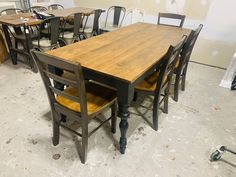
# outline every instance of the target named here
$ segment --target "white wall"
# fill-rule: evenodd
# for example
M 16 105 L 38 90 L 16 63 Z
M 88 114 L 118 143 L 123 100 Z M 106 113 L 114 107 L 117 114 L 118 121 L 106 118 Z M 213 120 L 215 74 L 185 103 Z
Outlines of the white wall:
M 205 25 L 200 35 L 193 52 L 191 60 L 197 61 L 203 63 L 221 67 L 227 67 L 229 62 L 233 55 L 236 50 L 236 13 L 235 15 L 236 0 L 53 0 L 53 2 L 61 3 L 66 7 L 78 6 L 99 8 L 106 9 L 112 5 L 119 5 L 123 6 L 127 8 L 142 8 L 146 11 L 145 22 L 152 23 L 156 23 L 157 17 L 158 12 L 168 12 L 185 14 L 187 18 L 184 25 L 185 28 L 195 28 L 201 23 Z M 104 15 L 102 17 L 104 20 Z

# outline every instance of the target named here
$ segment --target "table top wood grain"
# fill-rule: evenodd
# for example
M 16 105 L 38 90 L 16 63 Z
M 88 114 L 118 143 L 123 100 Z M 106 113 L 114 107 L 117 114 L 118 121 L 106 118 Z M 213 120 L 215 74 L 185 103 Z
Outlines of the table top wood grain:
M 47 52 L 49 54 L 66 60 L 80 62 L 84 68 L 122 80 L 126 82 L 132 83 L 141 76 L 161 59 L 166 53 L 170 45 L 175 44 L 180 41 L 183 35 L 189 35 L 190 31 L 189 29 L 185 29 L 174 27 L 143 23 L 137 23 L 118 30 L 94 37 L 60 48 Z

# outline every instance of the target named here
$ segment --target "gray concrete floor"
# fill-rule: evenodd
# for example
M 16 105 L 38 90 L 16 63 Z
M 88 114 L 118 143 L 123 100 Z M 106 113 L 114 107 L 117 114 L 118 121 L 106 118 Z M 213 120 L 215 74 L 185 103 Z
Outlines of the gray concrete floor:
M 51 142 L 52 132 L 50 110 L 45 90 L 39 74 L 34 74 L 22 64 L 13 66 L 9 61 L 0 66 L 0 119 L 0 177 L 96 177 L 141 177 L 145 176 L 152 177 L 236 177 L 236 157 L 226 153 L 221 161 L 215 162 L 209 162 L 209 156 L 214 150 L 222 145 L 225 145 L 236 150 L 236 91 L 230 91 L 218 86 L 225 71 L 191 63 L 189 69 L 187 80 L 186 91 L 180 93 L 180 98 L 178 104 L 170 98 L 169 110 L 169 114 L 160 113 L 160 130 L 156 132 L 143 120 L 142 116 L 137 116 L 137 109 L 141 112 L 146 110 L 140 107 L 130 108 L 131 114 L 129 121 L 129 129 L 127 133 L 128 143 L 127 149 L 125 155 L 121 155 L 117 148 L 117 143 L 119 139 L 119 127 L 116 134 L 112 135 L 109 130 L 109 124 L 107 124 L 90 137 L 87 163 L 85 165 L 81 164 L 77 149 L 75 138 L 65 130 L 62 129 L 60 143 L 58 146 L 54 147 Z M 150 103 L 150 97 L 142 103 L 147 107 Z M 150 118 L 151 110 L 144 116 Z M 60 155 L 60 159 L 54 159 Z

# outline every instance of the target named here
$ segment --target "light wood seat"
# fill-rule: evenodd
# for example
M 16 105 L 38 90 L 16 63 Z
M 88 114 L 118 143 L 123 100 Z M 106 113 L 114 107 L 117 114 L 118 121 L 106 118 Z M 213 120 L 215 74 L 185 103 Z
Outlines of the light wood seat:
M 142 81 L 141 81 L 139 85 L 135 87 L 136 95 L 140 92 L 146 95 L 150 95 L 154 96 L 153 103 L 153 120 L 152 125 L 153 129 L 157 131 L 158 129 L 158 114 L 159 108 L 162 102 L 164 102 L 164 108 L 163 112 L 168 114 L 168 107 L 169 91 L 173 73 L 176 62 L 181 50 L 185 42 L 186 38 L 186 36 L 184 36 L 180 42 L 176 45 L 174 46 L 170 46 L 167 53 L 166 54 L 160 62 L 153 73 Z
M 112 133 L 116 133 L 116 118 L 117 110 L 116 91 L 103 87 L 100 85 L 89 82 L 85 80 L 83 74 L 81 65 L 77 62 L 68 62 L 60 58 L 54 57 L 44 53 L 37 51 L 32 51 L 32 55 L 38 67 L 48 95 L 51 108 L 53 124 L 53 145 L 58 145 L 59 143 L 60 127 L 67 129 L 79 136 L 82 137 L 81 158 L 81 162 L 85 164 L 87 156 L 88 141 L 88 137 L 101 127 L 105 123 L 111 120 L 111 129 Z M 97 127 L 90 131 L 88 126 L 91 120 L 108 108 L 112 109 L 110 110 L 110 117 L 102 121 Z M 81 132 L 64 123 L 68 120 L 74 121 L 81 125 Z M 65 74 L 63 75 L 63 71 Z
M 156 71 L 157 72 L 152 73 L 149 77 L 145 78 L 140 84 L 135 87 L 136 90 L 151 91 L 153 91 L 154 92 L 156 88 L 157 84 L 158 77 L 160 76 L 160 72 Z M 164 78 L 164 84 L 167 80 L 167 77 Z
M 100 111 L 106 107 L 107 107 L 116 100 L 116 95 L 115 91 L 112 90 L 94 83 L 88 82 L 86 85 L 86 90 L 87 108 L 88 114 L 89 116 Z M 80 104 L 78 103 L 63 97 L 64 96 L 57 96 L 56 98 L 57 102 L 66 107 L 76 112 L 81 112 Z M 69 87 L 64 90 L 64 92 L 65 92 L 76 97 L 79 97 L 79 90 L 71 87 Z

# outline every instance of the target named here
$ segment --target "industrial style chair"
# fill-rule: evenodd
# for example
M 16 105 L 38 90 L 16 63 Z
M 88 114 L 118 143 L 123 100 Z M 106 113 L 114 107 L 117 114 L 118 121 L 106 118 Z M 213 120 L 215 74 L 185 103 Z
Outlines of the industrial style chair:
M 157 24 L 166 25 L 170 26 L 183 27 L 183 26 L 185 19 L 186 16 L 184 15 L 169 13 L 159 13 L 158 16 L 158 20 Z
M 133 24 L 139 22 L 144 22 L 144 17 L 145 13 L 143 9 L 135 8 L 133 9 L 128 9 L 126 12 L 125 18 L 123 23 L 122 26 L 126 26 L 130 24 Z
M 45 51 L 50 50 L 66 45 L 66 42 L 62 39 L 59 38 L 60 32 L 60 27 L 61 23 L 60 21 L 60 17 L 51 17 L 46 19 L 40 24 L 39 31 L 39 35 L 37 39 L 38 40 L 33 40 L 33 42 L 34 48 L 35 48 L 41 51 Z
M 27 9 L 29 10 L 26 11 L 31 12 L 35 12 L 33 11 L 37 12 L 40 12 L 47 11 L 47 8 L 43 6 L 33 6 Z
M 174 68 L 177 60 L 177 58 L 179 55 L 183 45 L 186 39 L 185 35 L 180 42 L 177 45 L 173 46 L 171 45 L 168 50 L 163 59 L 162 59 L 153 73 L 142 81 L 135 87 L 135 91 L 136 93 L 140 93 L 140 92 L 146 95 L 150 95 L 154 96 L 153 105 L 153 121 L 152 125 L 153 129 L 157 131 L 158 129 L 158 114 L 159 108 L 162 102 L 164 101 L 164 113 L 168 113 L 168 105 L 169 91 Z M 162 98 L 161 100 L 161 96 L 163 96 Z
M 71 131 L 82 138 L 81 162 L 85 164 L 87 157 L 88 137 L 92 134 L 107 121 L 111 120 L 111 129 L 112 133 L 116 133 L 116 93 L 115 91 L 94 83 L 90 82 L 85 82 L 82 70 L 80 63 L 66 61 L 62 59 L 51 56 L 41 52 L 35 51 L 31 51 L 33 57 L 38 67 L 45 87 L 48 95 L 52 114 L 53 122 L 53 145 L 58 145 L 59 143 L 60 127 L 64 127 L 66 129 Z M 106 108 L 111 108 L 111 116 L 100 124 L 98 127 L 89 132 L 88 127 L 89 122 L 98 115 L 102 113 Z M 49 65 L 54 67 L 59 68 L 74 76 L 68 78 L 61 76 L 57 75 L 49 70 Z M 81 124 L 82 132 L 80 133 L 64 123 L 68 120 L 71 120 Z M 57 81 L 67 86 L 63 91 L 59 89 L 55 86 L 53 81 Z
M 52 4 L 48 6 L 48 10 L 53 10 L 64 9 L 64 7 L 60 4 Z
M 14 14 L 23 13 L 25 12 L 21 9 L 17 8 L 8 8 L 10 9 L 5 9 L 0 12 L 0 16 L 5 15 L 11 15 Z
M 106 20 L 105 18 L 105 23 L 100 29 L 101 33 L 106 32 L 113 31 L 120 28 L 124 19 L 126 10 L 124 7 L 118 6 L 111 6 L 107 11 Z M 110 22 L 111 20 L 111 24 Z
M 91 13 L 90 18 L 93 18 L 93 22 L 92 27 L 87 27 L 87 21 L 86 21 L 83 29 L 83 33 L 85 34 L 87 38 L 90 37 L 95 36 L 99 34 L 100 34 L 99 23 L 99 19 L 103 10 L 99 9 L 95 9 L 97 10 L 94 10 L 92 14 Z M 86 20 L 88 19 L 87 17 Z
M 186 76 L 189 60 L 193 49 L 196 41 L 200 32 L 202 29 L 203 25 L 201 23 L 198 28 L 196 30 L 192 30 L 186 42 L 183 47 L 183 49 L 175 67 L 174 74 L 175 74 L 174 93 L 174 100 L 177 101 L 178 101 L 179 89 L 180 81 L 181 83 L 181 90 L 183 91 L 185 90 L 185 86 Z
M 77 13 L 75 14 L 74 15 L 74 23 L 73 30 L 74 28 L 73 32 L 67 31 L 63 31 L 62 33 L 62 37 L 66 42 L 68 44 L 80 41 L 81 40 L 86 38 L 85 34 L 83 33 L 83 29 L 81 29 L 81 28 L 83 21 L 84 17 L 82 13 Z M 67 23 L 65 19 L 64 21 L 64 26 Z

